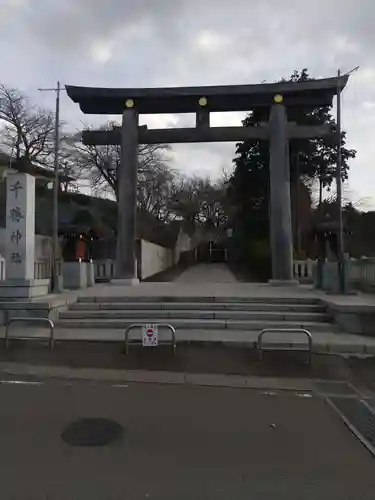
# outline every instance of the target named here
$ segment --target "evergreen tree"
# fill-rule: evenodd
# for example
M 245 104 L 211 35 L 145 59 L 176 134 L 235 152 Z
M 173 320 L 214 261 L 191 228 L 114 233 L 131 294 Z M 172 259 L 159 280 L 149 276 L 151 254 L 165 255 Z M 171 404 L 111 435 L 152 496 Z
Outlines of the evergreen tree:
M 235 169 L 229 184 L 228 193 L 232 202 L 236 208 L 236 216 L 234 222 L 234 229 L 235 247 L 237 251 L 237 259 L 248 265 L 251 261 L 259 270 L 262 260 L 269 275 L 270 256 L 269 251 L 269 145 L 268 141 L 251 140 L 236 144 L 236 155 L 234 159 Z M 322 138 L 290 140 L 290 151 L 291 197 L 293 199 L 294 188 L 299 182 L 318 181 L 322 187 L 330 187 L 335 177 L 337 148 L 334 135 Z M 288 109 L 288 121 L 303 125 L 315 125 L 330 124 L 334 131 L 336 124 L 329 105 L 313 109 L 298 107 Z M 243 120 L 243 126 L 258 126 L 269 119 L 269 109 L 256 108 Z M 355 157 L 356 151 L 345 147 L 346 141 L 346 132 L 342 130 L 342 178 L 347 179 L 350 159 Z M 306 68 L 301 71 L 295 71 L 287 81 L 298 82 L 311 80 Z

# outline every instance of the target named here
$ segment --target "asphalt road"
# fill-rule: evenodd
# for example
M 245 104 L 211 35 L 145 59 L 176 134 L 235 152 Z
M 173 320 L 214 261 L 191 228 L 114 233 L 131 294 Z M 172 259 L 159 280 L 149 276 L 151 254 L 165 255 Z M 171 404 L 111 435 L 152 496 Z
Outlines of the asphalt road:
M 373 499 L 375 488 L 374 460 L 367 450 L 356 440 L 323 399 L 298 397 L 293 393 L 280 392 L 269 395 L 249 389 L 143 384 L 117 386 L 107 383 L 60 381 L 50 379 L 34 385 L 13 384 L 9 381 L 0 383 L 0 499 L 94 500 L 98 499 L 229 500 L 240 499 L 277 500 L 356 500 Z M 122 436 L 105 447 L 76 447 L 66 444 L 60 436 L 67 426 L 78 419 L 91 417 L 112 419 L 124 428 Z

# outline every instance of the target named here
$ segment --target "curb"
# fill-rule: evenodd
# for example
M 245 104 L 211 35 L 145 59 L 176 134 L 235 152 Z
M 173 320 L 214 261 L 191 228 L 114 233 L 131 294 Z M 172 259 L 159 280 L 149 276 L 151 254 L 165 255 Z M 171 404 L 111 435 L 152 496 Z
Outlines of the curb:
M 11 376 L 45 378 L 61 380 L 66 380 L 123 383 L 148 383 L 181 385 L 186 387 L 193 386 L 202 386 L 255 389 L 272 389 L 311 392 L 315 390 L 315 379 L 265 377 L 233 375 L 186 373 L 159 371 L 133 370 L 93 369 L 27 365 L 19 363 L 12 363 L 0 362 L 0 376 L 7 377 Z
M 375 355 L 375 342 L 366 343 L 349 341 L 345 342 L 336 341 L 334 342 L 326 342 L 313 339 L 312 353 L 319 354 Z M 177 354 L 180 347 L 217 346 L 224 347 L 250 349 L 257 350 L 257 341 L 252 339 L 247 341 L 243 340 L 228 339 L 224 340 L 205 339 L 199 340 L 177 340 Z M 55 348 L 58 349 L 59 344 L 73 345 L 77 343 L 98 344 L 118 344 L 121 348 L 124 344 L 123 338 L 110 338 L 106 339 L 90 338 L 66 338 L 55 335 Z M 29 342 L 35 341 L 42 342 L 48 340 L 46 336 L 36 335 L 28 338 Z M 294 351 L 293 346 L 299 345 L 299 343 L 291 343 L 287 342 L 277 342 L 281 345 L 290 346 L 290 352 Z M 4 341 L 4 332 L 0 332 L 0 350 L 2 341 Z M 16 341 L 18 335 L 10 336 L 10 341 Z M 264 345 L 271 344 L 274 342 L 264 342 Z M 120 335 L 123 336 L 122 330 Z M 273 350 L 277 351 L 277 347 Z

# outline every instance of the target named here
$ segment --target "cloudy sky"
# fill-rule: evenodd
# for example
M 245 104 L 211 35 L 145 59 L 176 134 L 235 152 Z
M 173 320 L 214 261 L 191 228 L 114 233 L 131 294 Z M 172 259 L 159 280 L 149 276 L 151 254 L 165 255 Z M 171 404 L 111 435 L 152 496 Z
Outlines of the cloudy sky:
M 345 187 L 346 195 L 361 204 L 362 208 L 375 208 L 375 28 L 375 0 L 182 0 L 0 0 L 0 39 L 1 83 L 25 90 L 39 105 L 54 107 L 53 95 L 36 91 L 40 87 L 51 87 L 58 80 L 65 84 L 117 87 L 139 87 L 259 83 L 262 79 L 271 82 L 290 75 L 294 69 L 308 68 L 313 77 L 331 77 L 340 69 L 343 73 L 360 64 L 360 70 L 353 74 L 343 95 L 343 126 L 348 132 L 349 146 L 358 150 L 357 158 L 352 162 L 349 182 Z M 186 172 L 216 176 L 223 167 L 230 168 L 234 150 L 234 144 L 202 144 L 198 145 L 180 145 L 173 148 L 174 166 Z M 73 129 L 82 122 L 98 125 L 104 117 L 83 116 L 76 105 L 62 96 L 62 117 Z M 193 125 L 195 117 L 163 115 L 155 117 L 141 116 L 141 122 L 153 127 Z M 242 118 L 241 114 L 214 114 L 212 121 L 214 125 L 238 125 Z

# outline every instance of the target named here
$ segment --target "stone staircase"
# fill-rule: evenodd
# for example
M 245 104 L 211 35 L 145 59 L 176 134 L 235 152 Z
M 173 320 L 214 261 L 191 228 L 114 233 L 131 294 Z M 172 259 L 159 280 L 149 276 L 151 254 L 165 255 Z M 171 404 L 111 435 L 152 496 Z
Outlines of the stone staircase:
M 275 297 L 269 298 L 253 297 L 249 298 L 217 297 L 122 297 L 81 297 L 66 311 L 60 313 L 56 326 L 59 328 L 80 330 L 89 329 L 113 330 L 124 329 L 134 323 L 169 323 L 186 339 L 192 332 L 217 332 L 242 331 L 242 333 L 259 331 L 265 328 L 304 328 L 312 332 L 337 332 L 337 327 L 331 323 L 323 305 L 316 299 L 308 297 L 289 298 L 285 297 Z

